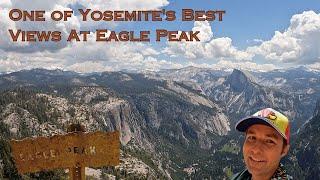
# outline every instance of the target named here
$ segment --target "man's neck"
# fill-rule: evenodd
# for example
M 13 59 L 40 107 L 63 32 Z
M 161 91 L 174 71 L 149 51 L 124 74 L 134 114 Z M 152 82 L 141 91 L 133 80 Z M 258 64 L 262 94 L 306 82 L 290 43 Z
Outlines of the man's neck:
M 251 176 L 251 180 L 270 180 L 276 172 L 277 170 L 280 166 L 280 163 L 275 169 L 268 171 L 271 173 L 259 174 L 251 174 L 252 178 Z
M 278 168 L 274 169 L 273 171 L 269 171 L 272 173 L 267 174 L 263 174 L 261 175 L 262 174 L 256 175 L 252 174 L 251 180 L 270 180 L 272 176 L 273 176 L 277 169 Z
M 269 176 L 253 176 L 252 174 L 251 180 L 270 180 L 272 176 L 273 175 Z

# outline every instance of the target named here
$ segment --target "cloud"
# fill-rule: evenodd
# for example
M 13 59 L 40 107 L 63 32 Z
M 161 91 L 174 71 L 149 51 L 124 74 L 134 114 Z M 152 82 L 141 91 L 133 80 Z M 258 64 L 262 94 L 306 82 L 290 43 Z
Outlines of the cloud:
M 262 39 L 253 39 L 253 42 L 260 43 L 264 42 L 263 41 Z
M 112 71 L 113 68 L 104 64 L 104 62 L 98 61 L 84 61 L 86 62 L 76 63 L 71 65 L 65 68 L 66 70 L 78 72 L 82 73 L 91 72 L 99 72 L 108 71 Z
M 15 53 L 8 53 L 1 50 L 0 51 L 1 54 L 0 59 L 0 72 L 9 72 L 18 71 L 24 69 L 43 68 L 50 69 L 54 69 L 58 68 L 62 69 L 64 66 L 60 60 L 58 60 L 53 56 L 48 56 L 47 54 L 37 53 L 33 53 L 27 56 L 23 54 Z
M 0 32 L 1 38 L 0 49 L 7 51 L 26 53 L 30 53 L 38 51 L 58 51 L 68 46 L 66 40 L 72 28 L 78 30 L 82 28 L 88 30 L 92 30 L 103 24 L 108 27 L 114 27 L 116 26 L 114 22 L 96 22 L 88 21 L 84 22 L 79 14 L 75 13 L 66 21 L 53 21 L 50 16 L 51 12 L 55 10 L 66 11 L 73 10 L 68 7 L 80 7 L 103 11 L 108 10 L 143 10 L 158 9 L 169 4 L 168 0 L 149 0 L 151 1 L 133 0 L 130 1 L 126 0 L 96 1 L 95 2 L 87 0 L 58 0 L 54 1 L 34 0 L 30 3 L 18 0 L 5 0 L 0 2 L 0 16 L 1 20 L 0 25 Z M 34 43 L 30 42 L 22 42 L 20 38 L 17 42 L 13 42 L 7 29 L 12 29 L 14 33 L 19 29 L 27 31 L 60 31 L 63 40 L 59 42 L 38 42 Z M 45 16 L 46 20 L 45 22 L 23 21 L 12 21 L 8 16 L 10 9 L 18 9 L 30 11 L 33 10 L 42 10 L 46 11 Z
M 315 71 L 320 71 L 320 62 L 316 62 L 318 63 L 315 63 L 307 65 L 305 66 L 308 68 Z
M 63 39 L 67 37 L 72 29 L 80 30 L 81 28 L 88 29 L 95 28 L 99 23 L 82 22 L 81 17 L 76 13 L 66 21 L 62 21 L 56 22 L 51 20 L 50 15 L 53 10 L 58 10 L 63 11 L 78 7 L 104 11 L 107 10 L 151 10 L 158 9 L 169 4 L 168 0 L 152 0 L 148 1 L 136 0 L 129 1 L 125 0 L 99 1 L 94 2 L 87 0 L 63 0 L 51 1 L 35 0 L 31 3 L 27 3 L 17 0 L 6 0 L 0 2 L 0 19 L 0 36 L 2 37 L 0 41 L 0 72 L 15 71 L 23 69 L 42 68 L 53 69 L 58 68 L 83 72 L 129 69 L 154 69 L 168 67 L 181 67 L 177 64 L 156 58 L 160 53 L 149 44 L 137 43 L 120 43 L 115 42 L 109 43 L 95 41 L 95 34 L 91 32 L 89 42 L 68 42 L 62 41 L 58 43 L 52 42 L 12 42 L 7 29 L 17 30 L 15 29 L 32 30 L 61 31 Z M 46 10 L 45 14 L 46 22 L 14 22 L 8 18 L 9 10 L 14 8 L 29 10 Z M 110 25 L 103 22 L 105 26 Z
M 271 71 L 275 69 L 279 69 L 279 67 L 274 65 L 275 64 L 258 64 L 254 62 L 250 61 L 238 62 L 233 62 L 224 60 L 220 60 L 215 66 L 216 68 L 221 69 L 241 69 L 251 71 L 259 71 L 264 72 Z
M 26 54 L 2 51 L 0 58 L 7 63 L 2 63 L 3 67 L 0 66 L 0 71 L 15 71 L 23 69 L 42 68 L 55 69 L 57 68 L 69 70 L 73 70 L 79 72 L 89 72 L 114 71 L 125 69 L 136 70 L 155 70 L 167 68 L 180 68 L 182 65 L 161 59 L 158 58 L 159 53 L 148 44 L 143 43 L 107 42 L 95 42 L 95 33 L 91 33 L 88 38 L 88 42 L 72 42 L 66 47 L 60 50 L 59 53 L 47 51 L 28 53 L 27 57 Z
M 265 42 L 261 39 L 254 39 L 252 40 L 246 40 L 247 43 L 252 46 L 253 45 L 259 45 L 263 42 Z
M 23 68 L 23 67 L 20 61 L 14 61 L 10 59 L 0 59 L 0 72 L 11 72 L 19 70 Z
M 156 9 L 160 8 L 169 4 L 169 0 L 151 0 L 147 1 L 141 0 L 113 0 L 105 1 L 79 0 L 74 0 L 68 3 L 73 4 L 77 3 L 82 5 L 87 8 L 93 9 L 106 10 L 147 10 Z M 67 2 L 69 1 L 64 1 Z
M 199 36 L 200 42 L 167 42 L 167 46 L 161 52 L 168 55 L 171 57 L 182 57 L 191 60 L 199 59 L 216 60 L 226 59 L 239 61 L 246 60 L 251 60 L 252 55 L 244 51 L 239 50 L 232 45 L 232 39 L 228 37 L 213 38 L 213 33 L 210 24 L 206 21 L 199 21 L 194 23 L 193 31 L 200 31 Z
M 155 70 L 173 68 L 180 68 L 191 64 L 201 66 L 226 69 L 231 68 L 242 68 L 248 70 L 269 71 L 277 68 L 270 62 L 306 64 L 312 69 L 319 69 L 320 53 L 320 15 L 311 10 L 292 16 L 289 27 L 283 32 L 277 31 L 270 40 L 255 39 L 249 42 L 256 46 L 249 47 L 245 50 L 241 50 L 235 47 L 230 37 L 223 37 L 215 38 L 210 25 L 208 21 L 194 22 L 193 31 L 200 31 L 199 35 L 201 42 L 167 42 L 163 48 L 146 43 L 100 42 L 95 42 L 95 34 L 91 33 L 88 42 L 76 42 L 68 43 L 64 41 L 57 43 L 50 42 L 46 43 L 35 43 L 25 42 L 13 43 L 9 36 L 8 29 L 39 30 L 54 30 L 61 31 L 65 39 L 71 29 L 82 30 L 90 30 L 103 27 L 113 28 L 117 24 L 113 22 L 82 22 L 81 17 L 76 13 L 67 21 L 53 22 L 49 20 L 45 22 L 13 22 L 8 17 L 9 10 L 14 7 L 29 10 L 46 10 L 46 18 L 50 19 L 50 12 L 54 10 L 70 10 L 79 8 L 89 8 L 97 10 L 136 10 L 159 9 L 169 4 L 168 0 L 152 0 L 148 1 L 136 0 L 129 1 L 125 0 L 98 1 L 80 0 L 63 0 L 51 1 L 35 0 L 29 3 L 18 0 L 5 0 L 0 2 L 0 71 L 14 71 L 22 69 L 41 68 L 45 67 L 50 69 L 59 68 L 81 72 L 105 71 L 126 69 L 143 70 Z M 259 64 L 254 61 L 261 57 L 271 61 L 267 64 Z M 174 59 L 178 59 L 180 63 L 176 63 Z M 199 60 L 206 63 L 201 64 Z
M 125 62 L 134 65 L 139 62 L 143 62 L 146 57 L 152 57 L 160 54 L 148 44 L 144 43 L 132 42 L 95 42 L 96 33 L 91 33 L 88 37 L 88 42 L 73 42 L 66 48 L 62 49 L 56 57 L 63 59 L 64 57 L 68 57 L 68 63 L 72 63 L 88 61 L 106 61 L 110 63 L 121 63 Z
M 70 2 L 69 1 L 69 6 L 74 7 L 73 9 L 77 12 L 75 13 L 80 14 L 76 11 L 80 8 L 83 9 L 88 8 L 86 9 L 91 9 L 91 12 L 95 10 L 105 11 L 108 10 L 125 10 L 129 11 L 136 10 L 151 10 L 160 9 L 165 6 L 169 4 L 169 0 L 150 0 L 146 1 L 140 0 L 116 0 L 102 1 L 80 0 L 74 0 Z M 82 28 L 93 31 L 94 30 L 101 26 L 111 28 L 117 27 L 118 23 L 113 21 L 94 21 L 90 18 L 87 19 L 87 21 L 82 21 L 82 16 L 78 16 Z
M 189 62 L 186 66 L 192 66 L 202 68 L 208 68 L 216 70 L 220 70 L 231 71 L 234 69 L 241 69 L 251 71 L 257 71 L 264 72 L 271 71 L 275 69 L 279 69 L 280 68 L 272 64 L 258 64 L 254 62 L 250 61 L 237 62 L 233 62 L 228 60 L 221 60 L 214 64 L 200 63 Z
M 274 35 L 270 40 L 262 42 L 259 46 L 248 47 L 246 52 L 257 55 L 262 55 L 265 59 L 269 60 L 273 60 L 286 63 L 309 64 L 320 61 L 320 39 L 319 41 L 320 33 L 320 14 L 317 14 L 313 11 L 306 11 L 301 14 L 297 14 L 293 16 L 290 21 L 290 26 L 283 32 L 276 31 Z
M 0 38 L 1 36 L 0 43 L 0 49 L 5 49 L 9 47 L 13 47 L 16 45 L 10 42 L 12 41 L 10 38 L 8 33 L 8 29 L 11 29 L 16 30 L 16 27 L 14 22 L 10 20 L 8 16 L 9 11 L 7 8 L 0 10 L 0 20 L 1 18 L 0 25 Z M 2 8 L 3 7 L 7 7 L 4 5 L 8 5 L 3 3 L 4 4 L 0 4 Z
M 10 35 L 9 30 L 12 30 L 15 35 L 20 28 L 23 31 L 60 31 L 63 38 L 67 37 L 71 29 L 79 29 L 79 22 L 77 18 L 73 16 L 67 21 L 61 21 L 57 22 L 50 19 L 50 11 L 46 11 L 44 16 L 46 20 L 45 22 L 25 21 L 12 21 L 8 16 L 10 8 L 4 8 L 0 13 L 0 17 L 2 20 L 0 23 L 0 34 L 4 43 L 0 43 L 0 48 L 6 51 L 25 53 L 30 53 L 40 51 L 56 51 L 63 48 L 67 46 L 67 42 L 63 40 L 59 42 L 43 42 L 45 41 L 39 42 L 37 39 L 36 42 L 30 42 L 22 41 L 20 35 L 17 42 L 13 42 L 13 40 Z M 66 10 L 72 10 L 59 5 L 55 5 L 53 9 L 62 11 Z M 17 8 L 13 6 L 16 3 L 12 1 L 12 7 Z M 26 3 L 29 4 L 34 4 L 32 3 Z
M 0 2 L 0 7 L 5 8 L 10 8 L 12 5 L 10 0 L 3 0 L 1 1 Z
M 11 3 L 13 7 L 17 8 L 28 9 L 38 9 L 49 10 L 53 9 L 56 5 L 60 5 L 64 7 L 66 7 L 71 4 L 80 4 L 87 8 L 103 10 L 134 10 L 141 9 L 147 10 L 160 8 L 169 4 L 169 0 L 151 0 L 147 1 L 141 0 L 114 0 L 104 1 L 100 0 L 96 1 L 88 0 L 57 0 L 53 1 L 41 0 L 33 0 L 32 3 L 25 3 L 24 1 L 18 0 L 4 0 L 4 2 L 0 4 L 0 5 L 5 4 L 9 4 Z
M 197 32 L 195 31 L 200 31 L 199 38 L 201 41 L 202 42 L 207 42 L 213 38 L 213 33 L 210 25 L 208 21 L 195 21 L 194 24 L 194 28 L 193 26 L 192 31 Z

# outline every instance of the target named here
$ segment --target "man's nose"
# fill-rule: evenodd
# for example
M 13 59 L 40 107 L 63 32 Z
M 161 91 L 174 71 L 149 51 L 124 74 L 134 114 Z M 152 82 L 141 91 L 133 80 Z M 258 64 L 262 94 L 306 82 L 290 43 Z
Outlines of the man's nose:
M 262 142 L 258 141 L 256 141 L 252 146 L 250 150 L 253 154 L 257 154 L 262 152 L 263 150 L 263 146 Z

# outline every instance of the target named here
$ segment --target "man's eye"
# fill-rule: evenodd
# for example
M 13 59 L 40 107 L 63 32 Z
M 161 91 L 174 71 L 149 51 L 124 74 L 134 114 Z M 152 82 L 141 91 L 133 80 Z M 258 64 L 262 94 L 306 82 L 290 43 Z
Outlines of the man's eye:
M 254 136 L 248 136 L 247 139 L 248 141 L 252 141 L 256 139 L 255 138 Z
M 267 141 L 266 139 L 266 143 L 270 144 L 274 144 L 276 143 L 272 140 L 268 139 Z

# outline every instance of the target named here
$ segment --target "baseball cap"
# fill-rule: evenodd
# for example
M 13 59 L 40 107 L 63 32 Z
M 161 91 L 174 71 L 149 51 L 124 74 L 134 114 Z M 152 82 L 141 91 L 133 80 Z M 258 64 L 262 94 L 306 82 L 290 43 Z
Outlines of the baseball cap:
M 271 108 L 267 108 L 259 111 L 252 115 L 240 120 L 235 126 L 237 130 L 241 132 L 245 132 L 251 125 L 258 124 L 262 124 L 267 125 L 273 128 L 286 140 L 287 144 L 289 144 L 290 132 L 290 125 L 289 121 L 287 117 L 281 113 Z

